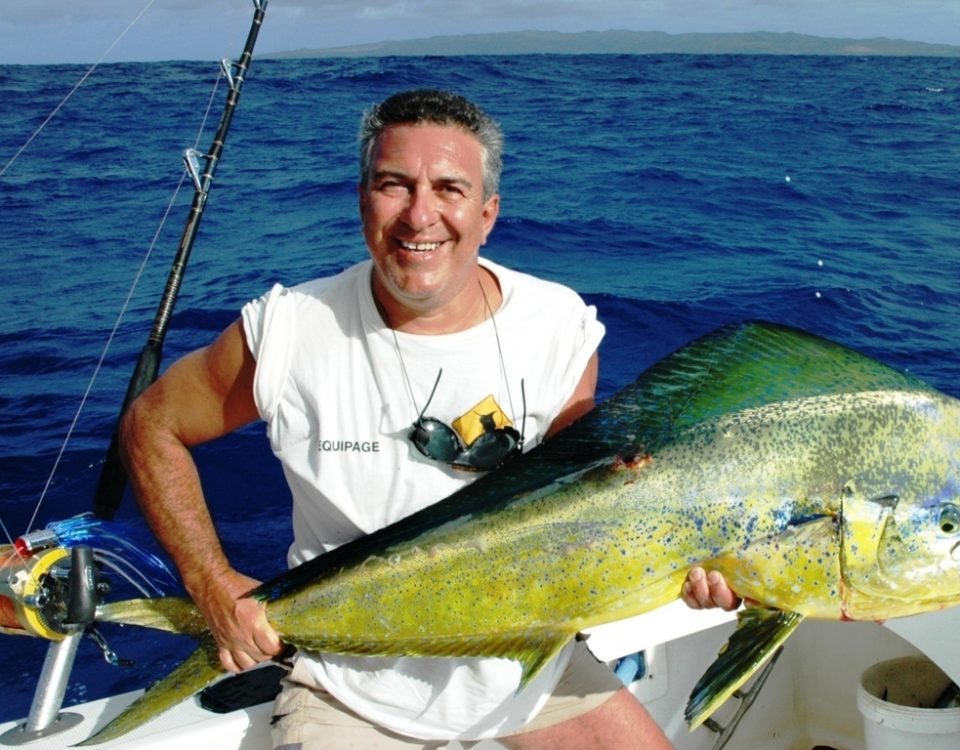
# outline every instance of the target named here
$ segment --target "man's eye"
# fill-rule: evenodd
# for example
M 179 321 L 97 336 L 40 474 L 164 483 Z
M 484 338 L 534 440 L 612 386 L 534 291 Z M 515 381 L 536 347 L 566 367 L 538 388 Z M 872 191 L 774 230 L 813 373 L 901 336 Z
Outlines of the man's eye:
M 404 186 L 400 182 L 389 180 L 378 183 L 377 189 L 382 192 L 393 194 L 399 193 L 405 190 Z

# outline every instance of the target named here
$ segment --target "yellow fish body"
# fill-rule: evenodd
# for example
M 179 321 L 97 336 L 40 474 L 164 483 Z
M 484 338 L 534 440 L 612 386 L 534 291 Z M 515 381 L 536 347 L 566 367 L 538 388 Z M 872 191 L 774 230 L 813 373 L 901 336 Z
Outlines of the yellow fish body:
M 960 403 L 903 374 L 828 341 L 777 325 L 754 323 L 722 329 L 689 345 L 645 372 L 638 381 L 544 445 L 432 507 L 285 573 L 251 593 L 266 602 L 268 619 L 286 643 L 308 650 L 370 655 L 493 656 L 518 660 L 523 668 L 521 687 L 580 630 L 649 611 L 676 598 L 691 564 L 720 569 L 737 592 L 763 606 L 748 610 L 730 644 L 696 687 L 686 713 L 693 727 L 701 722 L 761 664 L 804 618 L 880 619 L 922 612 L 960 602 Z M 210 643 L 91 741 L 100 742 L 128 731 L 220 674 Z M 105 606 L 102 619 L 194 632 L 201 630 L 183 601 L 137 600 Z

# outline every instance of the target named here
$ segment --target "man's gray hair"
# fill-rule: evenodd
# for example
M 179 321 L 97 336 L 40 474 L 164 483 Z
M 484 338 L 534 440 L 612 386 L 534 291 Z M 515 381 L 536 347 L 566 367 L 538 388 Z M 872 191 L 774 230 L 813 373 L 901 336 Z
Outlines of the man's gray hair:
M 365 113 L 361 122 L 359 137 L 360 153 L 360 186 L 365 186 L 369 178 L 377 139 L 384 130 L 392 125 L 427 123 L 455 127 L 473 135 L 481 143 L 484 200 L 498 192 L 502 164 L 503 136 L 499 125 L 479 107 L 462 96 L 445 91 L 429 90 L 413 90 L 397 93 L 373 107 Z

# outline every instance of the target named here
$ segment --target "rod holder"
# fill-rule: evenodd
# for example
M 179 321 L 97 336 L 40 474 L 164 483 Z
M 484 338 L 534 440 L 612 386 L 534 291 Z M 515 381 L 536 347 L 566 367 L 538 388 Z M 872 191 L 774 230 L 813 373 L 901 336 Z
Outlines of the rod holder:
M 68 730 L 82 722 L 83 718 L 81 714 L 60 711 L 82 632 L 78 632 L 67 636 L 63 640 L 50 642 L 28 717 L 25 722 L 16 726 L 0 736 L 0 744 L 13 745 L 21 745 Z

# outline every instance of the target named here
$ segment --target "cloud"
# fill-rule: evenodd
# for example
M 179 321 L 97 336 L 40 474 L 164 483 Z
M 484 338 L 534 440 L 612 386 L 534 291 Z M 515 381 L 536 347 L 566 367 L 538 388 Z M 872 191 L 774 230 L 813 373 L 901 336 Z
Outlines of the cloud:
M 407 2 L 400 2 L 398 3 L 390 3 L 379 6 L 366 4 L 361 7 L 357 14 L 359 18 L 376 21 L 394 18 L 407 18 L 410 14 L 410 10 Z
M 960 0 L 729 0 L 440 0 L 270 0 L 259 46 L 260 52 L 329 47 L 436 36 L 505 31 L 547 30 L 571 32 L 616 29 L 677 33 L 692 32 L 773 31 L 860 38 L 883 36 L 938 43 L 960 44 Z M 243 34 L 254 8 L 250 0 L 0 0 L 0 62 L 91 62 L 110 49 L 109 60 L 214 59 L 232 51 Z M 127 26 L 146 8 L 141 19 L 127 34 Z M 111 47 L 122 34 L 126 37 L 115 48 Z

